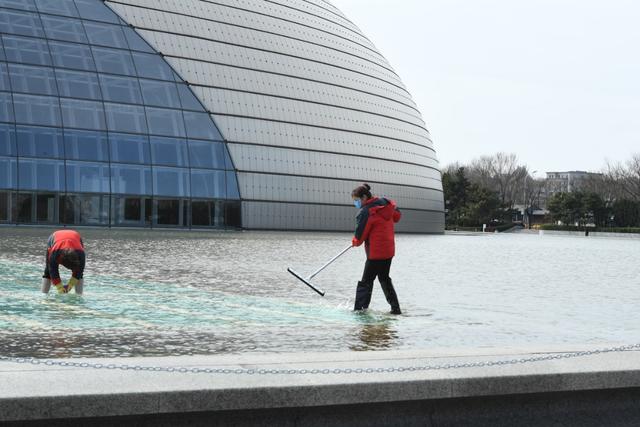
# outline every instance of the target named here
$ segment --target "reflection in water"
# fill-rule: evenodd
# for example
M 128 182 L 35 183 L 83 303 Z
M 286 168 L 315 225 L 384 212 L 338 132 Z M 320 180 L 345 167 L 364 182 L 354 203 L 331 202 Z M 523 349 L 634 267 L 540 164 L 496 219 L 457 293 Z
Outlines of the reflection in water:
M 637 291 L 637 279 L 640 275 L 640 240 L 563 238 L 507 234 L 475 236 L 398 236 L 396 258 L 391 272 L 404 314 L 392 317 L 381 290 L 376 284 L 370 310 L 363 314 L 353 314 L 353 293 L 364 258 L 363 251 L 351 251 L 313 280 L 327 295 L 322 299 L 287 273 L 289 265 L 302 273 L 312 271 L 350 240 L 349 233 L 317 233 L 197 232 L 114 230 L 82 230 L 88 256 L 84 296 L 39 293 L 46 241 L 52 230 L 41 228 L 0 228 L 0 356 L 68 357 L 191 355 L 250 352 L 330 351 L 431 348 L 436 347 L 485 347 L 634 342 L 640 341 L 640 295 Z
M 393 320 L 384 318 L 380 319 L 376 319 L 365 311 L 364 313 L 357 313 L 356 316 L 361 317 L 362 324 L 357 330 L 357 338 L 359 339 L 348 347 L 354 351 L 380 350 L 389 349 L 393 347 L 398 337 L 397 331 L 393 328 L 394 324 Z

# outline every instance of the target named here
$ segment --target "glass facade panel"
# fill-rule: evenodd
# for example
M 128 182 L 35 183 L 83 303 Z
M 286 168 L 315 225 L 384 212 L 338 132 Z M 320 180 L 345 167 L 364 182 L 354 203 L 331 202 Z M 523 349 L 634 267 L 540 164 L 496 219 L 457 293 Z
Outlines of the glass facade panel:
M 93 58 L 92 53 L 89 47 L 85 45 L 75 44 L 60 42 L 51 42 L 49 43 L 55 66 L 58 67 L 82 70 L 91 71 L 95 71 L 96 67 Z
M 59 222 L 59 218 L 58 214 L 59 210 L 59 197 L 55 194 L 41 194 L 34 194 L 31 199 L 35 201 L 35 215 L 36 213 L 35 222 L 38 223 L 55 223 Z
M 187 132 L 189 138 L 212 140 L 222 141 L 222 137 L 219 132 L 215 127 L 210 116 L 206 113 L 191 112 L 185 111 L 184 116 L 185 124 Z
M 98 193 L 109 193 L 110 189 L 109 164 L 103 163 L 93 163 L 68 161 L 66 167 L 66 176 L 67 192 Z
M 15 158 L 0 157 L 0 189 L 13 189 L 17 188 L 17 164 Z
M 175 83 L 141 79 L 140 82 L 145 105 L 175 108 L 180 108 L 180 102 L 179 97 Z
M 203 108 L 201 104 L 187 85 L 183 84 L 179 84 L 177 85 L 182 108 L 188 110 L 203 111 Z
M 146 136 L 138 135 L 116 134 L 110 134 L 109 138 L 111 153 L 111 162 L 149 164 L 150 162 L 150 157 L 149 138 Z
M 147 133 L 147 124 L 144 109 L 142 106 L 138 106 L 119 104 L 113 104 L 105 103 L 105 109 L 107 120 L 107 126 L 110 131 L 120 132 L 143 133 Z
M 12 98 L 11 93 L 5 92 L 0 92 L 0 122 L 14 122 L 14 114 Z
M 97 100 L 101 99 L 101 93 L 99 84 L 97 74 L 89 72 L 75 71 L 71 71 L 56 69 L 57 85 L 61 96 L 76 98 L 92 99 Z
M 85 27 L 87 36 L 91 44 L 128 49 L 127 43 L 121 28 L 119 25 L 112 25 L 103 23 L 91 22 L 85 22 L 84 27 Z
M 65 148 L 65 155 L 67 159 L 78 160 L 98 161 L 109 162 L 109 147 L 107 133 L 75 130 L 65 130 L 64 134 Z
M 37 10 L 32 0 L 0 0 L 0 7 L 16 8 L 16 9 L 33 11 Z
M 193 200 L 191 205 L 192 219 L 192 225 L 196 227 L 224 227 L 224 210 L 225 202 L 221 201 L 207 201 Z
M 24 190 L 41 190 L 59 192 L 65 192 L 64 164 L 55 160 L 35 159 L 19 159 L 18 166 L 19 189 Z
M 35 210 L 34 212 L 35 205 L 34 196 L 31 194 L 18 194 L 16 200 L 16 221 L 19 223 L 24 223 L 35 222 Z
M 133 57 L 138 74 L 139 77 L 142 77 L 154 79 L 174 81 L 173 72 L 171 69 L 161 56 L 154 54 L 149 54 L 134 52 Z
M 173 138 L 163 138 L 152 136 L 150 139 L 152 159 L 152 164 L 188 167 L 189 163 L 187 145 L 185 140 Z
M 152 53 L 153 49 L 144 41 L 140 35 L 135 32 L 132 28 L 128 27 L 122 27 L 123 31 L 125 35 L 128 45 L 130 49 L 135 50 Z
M 11 34 L 39 37 L 44 37 L 44 32 L 37 13 L 26 12 L 22 12 L 5 9 L 0 11 L 0 32 Z
M 17 123 L 32 124 L 38 125 L 61 126 L 61 121 L 59 99 L 55 97 L 51 97 L 17 94 L 13 94 L 15 118 Z
M 8 61 L 27 64 L 46 65 L 51 65 L 51 58 L 46 40 L 29 38 L 14 36 L 2 36 L 6 57 Z
M 205 170 L 191 169 L 191 186 L 192 197 L 201 198 L 208 198 L 221 199 L 226 197 L 225 171 L 217 170 Z
M 233 170 L 236 168 L 234 168 L 232 160 L 229 153 L 228 149 L 225 146 L 224 154 L 225 152 L 225 168 L 229 170 Z
M 100 75 L 100 81 L 103 95 L 105 100 L 109 101 L 142 104 L 142 97 L 140 91 L 140 86 L 137 78 L 131 77 L 125 77 Z
M 118 17 L 108 8 L 103 6 L 101 7 L 96 6 L 96 0 L 75 0 L 75 3 L 81 18 L 92 20 L 114 23 L 119 23 Z
M 15 156 L 17 152 L 16 149 L 16 143 L 15 126 L 12 124 L 4 124 L 0 123 L 0 156 Z
M 37 7 L 40 12 L 66 16 L 77 17 L 78 13 L 73 0 L 37 0 Z
M 218 142 L 212 142 L 193 140 L 189 140 L 189 152 L 192 167 L 200 168 L 225 169 L 224 154 L 225 148 L 223 144 Z
M 162 226 L 187 226 L 188 210 L 188 203 L 183 200 L 173 200 L 161 199 L 159 200 L 155 200 L 154 207 L 156 211 L 155 216 L 156 220 L 154 224 Z
M 83 25 L 81 21 L 73 19 L 47 15 L 42 15 L 41 17 L 47 37 L 51 39 L 58 40 L 82 43 L 87 43 L 87 39 Z
M 131 52 L 127 51 L 114 49 L 92 47 L 92 50 L 96 64 L 97 70 L 101 72 L 135 76 L 135 70 L 131 56 Z
M 225 223 L 227 226 L 240 228 L 242 225 L 241 208 L 241 204 L 238 200 L 237 202 L 231 201 L 227 201 L 225 204 Z
M 8 191 L 0 191 L 0 222 L 6 223 L 12 221 L 12 193 Z
M 15 64 L 9 64 L 9 71 L 11 79 L 12 90 L 16 92 L 20 92 L 45 95 L 57 95 L 57 90 L 55 76 L 52 68 L 46 67 Z
M 22 223 L 143 226 L 223 227 L 229 211 L 225 199 L 231 175 L 224 170 L 228 153 L 215 126 L 192 91 L 171 68 L 162 56 L 153 50 L 146 41 L 99 0 L 0 0 L 0 40 L 0 222 Z M 187 136 L 186 121 L 191 127 Z
M 153 175 L 154 195 L 163 196 L 189 197 L 190 193 L 189 178 L 189 169 L 172 168 L 164 167 L 153 167 Z
M 89 129 L 102 130 L 106 130 L 105 115 L 102 102 L 70 99 L 63 99 L 59 102 L 61 102 L 63 121 L 65 127 Z
M 121 226 L 150 226 L 152 222 L 152 214 L 153 212 L 152 199 L 148 198 L 133 196 L 113 196 L 111 200 L 111 221 L 112 225 Z
M 147 120 L 149 128 L 149 133 L 155 135 L 163 135 L 170 136 L 185 137 L 185 124 L 183 120 L 183 116 L 181 110 L 174 110 L 146 107 Z
M 17 126 L 17 147 L 19 156 L 51 158 L 64 158 L 63 136 L 63 130 L 59 128 L 33 127 Z
M 111 192 L 115 194 L 128 194 L 151 195 L 152 189 L 151 171 L 150 167 L 134 165 L 115 164 L 111 163 Z
M 108 225 L 109 221 L 109 196 L 105 195 L 68 195 L 61 198 L 61 222 L 68 224 L 87 225 Z
M 7 64 L 3 63 L 0 63 L 0 91 L 8 91 L 10 90 L 9 79 Z M 0 52 L 2 52 L 2 49 L 0 45 Z
M 236 200 L 240 199 L 239 188 L 235 171 L 226 171 L 226 179 L 227 195 L 226 195 L 228 199 L 236 199 Z

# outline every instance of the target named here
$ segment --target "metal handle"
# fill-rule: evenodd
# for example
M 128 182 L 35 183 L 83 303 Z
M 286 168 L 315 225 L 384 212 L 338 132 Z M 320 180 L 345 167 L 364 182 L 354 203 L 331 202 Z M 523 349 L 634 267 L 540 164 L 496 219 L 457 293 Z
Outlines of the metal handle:
M 316 271 L 309 276 L 308 276 L 306 280 L 310 280 L 335 261 L 336 260 L 350 249 L 351 249 L 352 245 L 349 245 L 337 255 L 330 260 Z

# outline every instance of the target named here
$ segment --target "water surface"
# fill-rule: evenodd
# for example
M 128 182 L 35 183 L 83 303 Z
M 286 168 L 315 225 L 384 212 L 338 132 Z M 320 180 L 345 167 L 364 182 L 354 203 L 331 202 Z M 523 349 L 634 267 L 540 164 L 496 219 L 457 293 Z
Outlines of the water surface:
M 88 254 L 84 296 L 41 294 L 39 290 L 49 229 L 0 228 L 0 355 L 48 357 L 139 356 L 268 352 L 493 347 L 640 342 L 640 239 L 565 237 L 507 234 L 426 236 L 399 235 L 392 274 L 404 314 L 398 317 L 387 314 L 389 309 L 377 282 L 369 312 L 357 314 L 352 312 L 355 289 L 365 259 L 362 248 L 350 251 L 313 281 L 327 293 L 323 299 L 287 273 L 289 265 L 301 273 L 310 273 L 350 243 L 350 234 L 335 233 L 199 232 L 112 230 L 82 230 Z

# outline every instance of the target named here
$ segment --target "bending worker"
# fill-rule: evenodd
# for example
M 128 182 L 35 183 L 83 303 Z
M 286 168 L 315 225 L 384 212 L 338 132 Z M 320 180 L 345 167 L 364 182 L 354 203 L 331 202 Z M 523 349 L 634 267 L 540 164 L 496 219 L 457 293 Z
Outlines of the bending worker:
M 46 265 L 42 282 L 42 293 L 48 293 L 52 282 L 59 293 L 67 293 L 75 287 L 76 294 L 82 294 L 83 290 L 83 273 L 85 266 L 85 255 L 84 246 L 80 234 L 73 230 L 65 230 L 55 231 L 49 238 L 48 243 Z M 60 278 L 59 269 L 59 265 L 62 265 L 68 269 L 72 270 L 72 276 L 67 284 L 63 285 Z
M 352 196 L 354 204 L 359 211 L 357 218 L 357 226 L 352 242 L 352 246 L 360 246 L 364 241 L 367 258 L 362 278 L 357 286 L 354 310 L 363 310 L 369 307 L 375 278 L 378 278 L 387 301 L 391 307 L 391 314 L 401 314 L 398 299 L 389 274 L 392 260 L 395 254 L 394 224 L 400 220 L 401 214 L 394 201 L 383 198 L 372 197 L 371 188 L 367 183 L 353 189 Z

